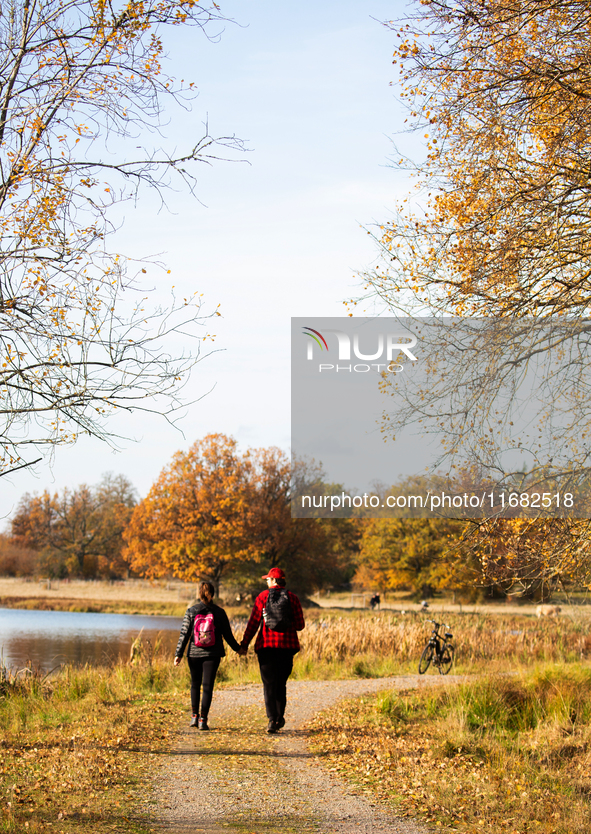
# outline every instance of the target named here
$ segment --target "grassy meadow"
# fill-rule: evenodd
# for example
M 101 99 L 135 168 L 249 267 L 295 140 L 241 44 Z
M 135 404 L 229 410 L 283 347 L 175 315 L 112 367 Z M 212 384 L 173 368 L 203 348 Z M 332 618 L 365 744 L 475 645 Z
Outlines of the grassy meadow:
M 351 780 L 358 790 L 384 802 L 406 816 L 418 817 L 437 830 L 448 832 L 538 832 L 542 834 L 586 834 L 591 828 L 591 668 L 575 664 L 538 667 L 514 676 L 486 675 L 461 684 L 417 690 L 384 692 L 377 696 L 342 703 L 316 718 L 312 726 L 312 747 L 323 765 Z

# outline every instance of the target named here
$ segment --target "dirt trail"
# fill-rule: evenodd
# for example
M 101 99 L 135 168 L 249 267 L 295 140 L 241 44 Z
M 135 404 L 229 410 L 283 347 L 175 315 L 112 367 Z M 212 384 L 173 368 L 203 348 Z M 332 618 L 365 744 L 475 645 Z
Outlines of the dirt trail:
M 187 725 L 181 730 L 178 748 L 166 756 L 156 777 L 151 812 L 160 830 L 173 834 L 239 832 L 246 834 L 354 834 L 381 832 L 385 834 L 426 834 L 427 829 L 412 820 L 396 817 L 378 807 L 349 784 L 325 771 L 307 750 L 307 731 L 301 728 L 316 713 L 342 699 L 393 688 L 408 688 L 444 683 L 440 677 L 407 676 L 380 679 L 333 681 L 289 681 L 288 686 L 288 703 L 285 729 L 275 736 L 266 734 L 261 685 L 256 684 L 220 689 L 215 693 L 210 719 L 210 733 L 191 730 Z

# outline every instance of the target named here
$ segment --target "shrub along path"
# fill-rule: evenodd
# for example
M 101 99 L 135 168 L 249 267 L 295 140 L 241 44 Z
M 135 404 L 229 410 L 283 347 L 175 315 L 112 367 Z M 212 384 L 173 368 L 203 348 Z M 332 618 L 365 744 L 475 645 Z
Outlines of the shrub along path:
M 376 831 L 385 834 L 422 834 L 427 830 L 412 820 L 394 816 L 376 806 L 375 800 L 323 768 L 306 746 L 310 731 L 303 726 L 317 714 L 343 699 L 395 688 L 406 689 L 444 683 L 440 676 L 387 678 L 332 681 L 289 681 L 286 728 L 276 735 L 267 735 L 261 685 L 253 684 L 218 689 L 215 693 L 210 718 L 211 732 L 201 732 L 183 726 L 178 748 L 165 758 L 155 781 L 155 789 L 150 804 L 159 828 L 178 834 L 238 831 L 247 834 L 308 834 L 369 834 Z

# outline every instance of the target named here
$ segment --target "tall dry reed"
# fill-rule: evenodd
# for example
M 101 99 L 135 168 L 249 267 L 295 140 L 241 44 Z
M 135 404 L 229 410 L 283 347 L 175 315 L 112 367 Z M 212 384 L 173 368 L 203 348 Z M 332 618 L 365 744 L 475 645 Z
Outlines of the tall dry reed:
M 570 662 L 580 659 L 591 647 L 585 637 L 587 629 L 583 623 L 564 618 L 552 620 L 521 616 L 457 614 L 448 617 L 456 652 L 456 661 L 464 665 L 481 665 L 503 660 L 527 664 L 533 661 Z M 299 663 L 351 663 L 362 657 L 405 664 L 416 663 L 433 627 L 423 616 L 412 614 L 402 615 L 383 612 L 372 614 L 364 612 L 350 616 L 325 615 L 316 612 L 308 619 L 305 630 L 300 633 L 301 651 L 299 657 Z M 236 662 L 232 655 L 229 663 Z M 235 629 L 239 638 L 241 630 Z

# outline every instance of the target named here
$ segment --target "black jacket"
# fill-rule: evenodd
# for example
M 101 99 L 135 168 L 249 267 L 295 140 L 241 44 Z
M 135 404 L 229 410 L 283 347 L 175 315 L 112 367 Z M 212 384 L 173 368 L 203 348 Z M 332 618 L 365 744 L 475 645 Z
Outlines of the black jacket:
M 227 615 L 224 609 L 212 603 L 199 602 L 187 609 L 185 613 L 175 654 L 178 658 L 183 656 L 187 643 L 189 644 L 188 657 L 193 658 L 212 658 L 225 656 L 224 639 L 234 651 L 238 651 L 240 647 L 233 635 Z M 193 630 L 195 615 L 208 611 L 213 613 L 215 629 L 215 644 L 210 647 L 197 647 L 194 642 Z

